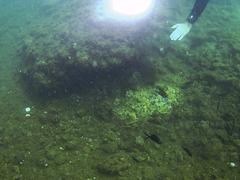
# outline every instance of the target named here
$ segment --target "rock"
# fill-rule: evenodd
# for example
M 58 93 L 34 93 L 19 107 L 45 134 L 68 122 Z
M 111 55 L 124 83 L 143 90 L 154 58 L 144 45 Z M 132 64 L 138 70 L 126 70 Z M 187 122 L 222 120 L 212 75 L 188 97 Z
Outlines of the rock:
M 135 152 L 131 154 L 132 158 L 137 162 L 140 162 L 145 161 L 150 158 L 148 154 L 142 152 L 137 150 L 136 152 L 135 150 Z
M 108 157 L 102 162 L 100 162 L 97 166 L 97 168 L 101 173 L 113 175 L 118 175 L 122 173 L 120 172 L 127 170 L 131 165 L 130 158 L 127 154 L 123 153 L 119 153 Z

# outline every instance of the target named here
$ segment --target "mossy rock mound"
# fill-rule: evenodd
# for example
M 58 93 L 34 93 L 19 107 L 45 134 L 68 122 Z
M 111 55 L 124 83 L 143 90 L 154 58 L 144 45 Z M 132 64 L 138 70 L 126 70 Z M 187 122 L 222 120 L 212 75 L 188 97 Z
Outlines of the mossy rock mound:
M 99 0 L 72 0 L 68 1 L 62 1 L 55 6 L 46 7 L 45 14 L 49 16 L 43 18 L 44 21 L 34 26 L 32 31 L 24 38 L 23 47 L 20 52 L 23 60 L 21 70 L 22 77 L 37 91 L 43 90 L 64 89 L 73 85 L 84 85 L 83 81 L 88 80 L 88 77 L 93 77 L 96 72 L 104 72 L 115 71 L 116 68 L 125 64 L 143 60 L 145 59 L 145 48 L 142 42 L 149 42 L 148 38 L 153 36 L 151 27 L 155 27 L 155 21 L 153 17 L 148 17 L 153 20 L 144 19 L 140 22 L 127 24 L 109 19 L 101 14 L 100 5 L 105 1 Z M 159 17 L 155 14 L 155 19 Z

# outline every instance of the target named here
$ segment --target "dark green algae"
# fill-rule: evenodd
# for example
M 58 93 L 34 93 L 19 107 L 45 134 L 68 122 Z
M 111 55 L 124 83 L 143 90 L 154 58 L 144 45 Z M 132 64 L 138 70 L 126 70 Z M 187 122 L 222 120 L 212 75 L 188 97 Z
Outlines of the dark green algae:
M 46 6 L 42 7 L 44 20 L 40 23 L 31 25 L 31 30 L 26 31 L 20 44 L 18 52 L 21 56 L 17 69 L 22 71 L 16 75 L 21 79 L 15 84 L 23 88 L 13 101 L 14 107 L 9 101 L 9 107 L 13 107 L 14 113 L 9 109 L 2 109 L 0 136 L 0 179 L 7 179 L 154 179 L 238 179 L 240 175 L 238 170 L 239 166 L 240 139 L 239 108 L 239 63 L 240 46 L 238 40 L 240 35 L 236 29 L 234 17 L 238 18 L 226 4 L 221 12 L 225 15 L 218 14 L 217 8 L 222 8 L 221 5 L 210 5 L 185 41 L 178 43 L 172 43 L 167 40 L 169 32 L 167 23 L 163 25 L 159 21 L 167 18 L 171 24 L 176 21 L 174 14 L 166 17 L 156 13 L 152 21 L 141 30 L 145 33 L 136 33 L 137 28 L 126 36 L 122 31 L 110 33 L 107 39 L 103 38 L 109 27 L 104 26 L 102 31 L 86 35 L 74 31 L 77 17 L 71 13 L 77 12 L 79 3 L 87 4 L 82 9 L 95 5 L 94 1 L 60 1 L 61 5 Z M 182 95 L 169 114 L 153 114 L 138 121 L 130 124 L 114 115 L 113 109 L 116 98 L 124 100 L 127 91 L 157 88 L 164 91 L 168 86 L 180 89 Z M 155 143 L 145 138 L 145 132 L 158 135 L 161 139 L 162 144 Z M 26 118 L 25 113 L 17 108 L 27 103 L 31 104 L 31 117 Z M 76 51 L 74 58 L 69 59 L 74 43 L 78 44 L 81 58 L 77 58 Z M 230 18 L 229 25 L 234 31 L 220 29 L 226 16 Z M 8 99 L 4 97 L 0 107 L 7 107 L 3 103 L 8 103 Z M 95 56 L 100 63 L 96 67 L 94 64 Z M 79 13 L 79 17 L 85 18 L 86 14 Z M 230 167 L 231 162 L 235 163 L 237 167 Z M 75 39 L 84 41 L 75 43 Z M 87 24 L 92 29 L 94 24 Z M 214 19 L 216 15 L 223 18 Z M 117 60 L 111 61 L 113 55 Z M 213 18 L 216 24 L 212 27 Z M 122 35 L 116 37 L 115 33 Z M 73 26 L 69 27 L 71 21 Z

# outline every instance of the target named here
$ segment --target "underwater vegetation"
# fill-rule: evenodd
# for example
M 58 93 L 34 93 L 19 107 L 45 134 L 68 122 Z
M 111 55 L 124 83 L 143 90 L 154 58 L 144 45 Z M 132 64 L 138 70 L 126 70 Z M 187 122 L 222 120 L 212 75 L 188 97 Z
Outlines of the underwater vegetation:
M 143 121 L 149 119 L 154 115 L 160 115 L 158 116 L 169 114 L 171 111 L 173 106 L 177 104 L 180 100 L 180 94 L 179 90 L 171 87 L 166 87 L 166 92 L 165 90 L 162 94 L 162 90 L 157 88 L 152 88 L 135 90 L 131 90 L 127 91 L 125 97 L 122 99 L 116 99 L 113 106 L 113 112 L 117 119 L 123 120 L 127 121 L 128 124 L 134 123 L 138 121 Z
M 0 31 L 5 36 L 0 36 L 0 98 L 0 179 L 81 179 L 88 180 L 101 179 L 105 180 L 116 179 L 147 180 L 170 179 L 225 179 L 234 180 L 239 179 L 240 149 L 240 103 L 240 66 L 239 1 L 212 1 L 191 32 L 183 41 L 177 43 L 169 41 L 170 27 L 177 22 L 184 20 L 193 2 L 186 0 L 159 0 L 151 15 L 139 22 L 123 23 L 105 18 L 96 11 L 96 5 L 104 0 L 43 0 L 41 1 L 10 1 L 15 4 L 7 6 L 7 2 L 0 2 L 0 12 L 7 15 L 0 17 L 3 24 Z M 9 6 L 12 11 L 7 13 Z M 29 13 L 25 8 L 29 7 Z

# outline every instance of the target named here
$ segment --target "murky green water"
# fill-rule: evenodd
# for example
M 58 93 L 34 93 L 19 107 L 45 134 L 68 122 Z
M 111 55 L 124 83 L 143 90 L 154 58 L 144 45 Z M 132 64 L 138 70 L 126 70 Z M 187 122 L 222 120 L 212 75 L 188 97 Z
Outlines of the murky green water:
M 239 1 L 210 1 L 206 9 L 184 40 L 176 42 L 170 41 L 171 26 L 184 21 L 195 1 L 180 0 L 176 1 L 158 1 L 151 13 L 142 19 L 127 21 L 118 20 L 106 16 L 102 11 L 101 0 L 45 0 L 41 1 L 29 0 L 25 1 L 15 0 L 9 1 L 0 0 L 0 161 L 0 179 L 137 179 L 226 179 L 235 180 L 240 178 L 239 168 L 240 160 L 240 64 Z

